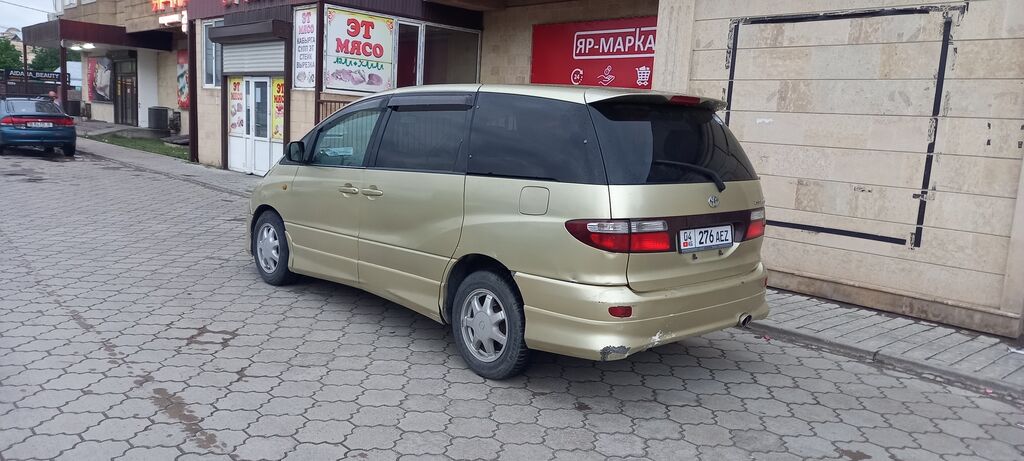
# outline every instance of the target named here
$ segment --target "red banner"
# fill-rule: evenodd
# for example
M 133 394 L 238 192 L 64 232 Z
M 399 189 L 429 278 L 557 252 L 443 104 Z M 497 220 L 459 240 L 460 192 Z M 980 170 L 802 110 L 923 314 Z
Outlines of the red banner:
M 563 84 L 651 89 L 657 16 L 597 21 L 535 25 L 533 31 L 531 82 L 542 84 Z

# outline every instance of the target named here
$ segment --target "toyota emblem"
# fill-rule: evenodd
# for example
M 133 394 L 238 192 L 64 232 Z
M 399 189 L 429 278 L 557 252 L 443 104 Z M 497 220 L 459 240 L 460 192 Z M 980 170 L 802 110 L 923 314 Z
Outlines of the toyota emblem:
M 712 208 L 716 208 L 719 204 L 719 197 L 716 195 L 710 195 L 708 198 L 708 205 Z

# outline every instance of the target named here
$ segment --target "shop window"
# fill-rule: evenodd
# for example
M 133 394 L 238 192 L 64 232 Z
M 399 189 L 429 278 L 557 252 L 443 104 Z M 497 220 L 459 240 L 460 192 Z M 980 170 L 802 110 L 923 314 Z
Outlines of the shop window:
M 459 148 L 465 135 L 468 122 L 468 111 L 462 109 L 454 110 L 427 110 L 421 107 L 411 107 L 393 111 L 388 120 L 381 142 L 375 166 L 379 168 L 437 171 L 453 171 L 457 159 Z
M 223 25 L 223 20 L 217 20 L 215 21 L 207 22 L 203 24 L 204 51 L 203 65 L 204 75 L 204 87 L 219 87 L 221 84 L 221 78 L 222 46 L 211 41 L 209 37 L 209 32 L 211 28 Z
M 477 81 L 479 34 L 472 32 L 437 27 L 427 25 L 425 31 L 423 73 L 423 84 L 458 83 L 473 83 Z
M 422 84 L 463 83 L 474 83 L 478 81 L 479 50 L 480 33 L 453 29 L 438 26 L 407 23 L 399 23 L 396 72 L 398 88 Z

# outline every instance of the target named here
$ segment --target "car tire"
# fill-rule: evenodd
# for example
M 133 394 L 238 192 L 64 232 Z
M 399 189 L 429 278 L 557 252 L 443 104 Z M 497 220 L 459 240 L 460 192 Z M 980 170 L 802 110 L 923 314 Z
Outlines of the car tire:
M 497 380 L 506 379 L 520 374 L 528 364 L 530 352 L 525 343 L 525 320 L 522 302 L 508 277 L 487 271 L 471 273 L 460 285 L 453 300 L 451 320 L 453 335 L 457 349 L 471 370 L 483 377 Z
M 76 147 L 73 145 L 69 145 L 71 146 L 66 146 L 62 147 L 62 151 L 65 156 L 72 157 L 76 155 Z
M 251 240 L 251 252 L 258 271 L 265 282 L 271 285 L 278 286 L 285 285 L 292 282 L 296 275 L 289 270 L 288 263 L 290 254 L 282 218 L 276 212 L 266 211 L 259 216 L 253 229 Z
M 54 148 L 49 146 L 45 147 L 44 146 L 43 151 L 46 153 L 52 153 L 54 152 Z

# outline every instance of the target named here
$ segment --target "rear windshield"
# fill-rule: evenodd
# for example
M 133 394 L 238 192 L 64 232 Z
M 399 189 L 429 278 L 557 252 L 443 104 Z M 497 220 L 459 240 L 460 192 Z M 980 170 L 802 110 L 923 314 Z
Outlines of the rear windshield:
M 8 112 L 14 114 L 62 114 L 61 110 L 57 105 L 50 101 L 34 100 L 9 100 L 7 103 Z
M 706 109 L 666 104 L 600 103 L 591 106 L 591 114 L 594 121 L 610 184 L 630 184 L 699 183 L 712 181 L 704 170 L 710 170 L 718 174 L 723 181 L 740 181 L 756 179 L 756 175 L 746 155 L 734 136 L 714 112 Z

